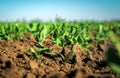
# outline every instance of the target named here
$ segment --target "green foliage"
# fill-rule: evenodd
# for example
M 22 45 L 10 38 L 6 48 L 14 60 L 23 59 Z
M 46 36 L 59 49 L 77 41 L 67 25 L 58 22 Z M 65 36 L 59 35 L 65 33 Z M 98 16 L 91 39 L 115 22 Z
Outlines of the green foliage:
M 36 51 L 32 48 L 31 47 L 29 52 L 27 51 L 24 53 L 29 56 L 33 56 L 36 60 L 40 60 L 39 56 L 37 52 L 38 51 Z
M 113 31 L 109 31 L 108 35 L 114 44 L 117 49 L 119 53 L 120 56 L 120 39 L 119 41 L 117 35 L 115 35 Z
M 48 48 L 41 48 L 38 50 L 38 54 L 43 54 L 50 51 L 49 50 Z
M 0 22 L 0 39 L 4 39 L 8 40 L 17 39 L 21 38 L 21 35 L 28 32 L 32 33 L 32 35 L 37 37 L 37 40 L 40 46 L 44 46 L 42 44 L 42 42 L 47 36 L 52 35 L 52 39 L 54 43 L 63 47 L 68 45 L 74 44 L 78 44 L 82 46 L 83 47 L 87 47 L 89 44 L 88 40 L 94 39 L 98 41 L 96 42 L 101 42 L 108 37 L 106 33 L 111 30 L 112 31 L 118 35 L 120 35 L 120 26 L 119 22 L 114 21 L 112 22 L 103 22 L 87 21 L 80 21 L 82 22 L 76 21 L 65 21 L 65 20 L 57 17 L 55 22 L 47 21 L 49 22 L 44 22 L 37 20 L 35 20 L 31 22 L 22 21 L 10 22 Z
M 110 32 L 109 30 L 108 35 L 114 44 L 115 47 L 113 47 L 109 46 L 107 53 L 107 60 L 108 64 L 113 71 L 120 75 L 120 69 L 119 71 L 120 67 L 120 42 L 115 34 L 111 31 Z
M 73 57 L 75 54 L 75 53 L 72 49 L 72 51 L 70 51 L 69 55 L 72 59 Z
M 35 59 L 39 60 L 39 55 L 38 55 L 36 51 L 35 53 L 35 51 L 32 47 L 31 50 L 32 54 L 35 58 Z
M 65 58 L 61 53 L 60 56 L 61 57 L 64 62 L 65 60 Z
M 119 71 L 120 65 L 120 55 L 119 55 L 117 50 L 113 47 L 109 46 L 107 53 L 107 60 L 108 64 L 113 71 L 119 74 L 120 74 L 120 69 Z
M 114 60 L 118 60 L 119 63 L 120 59 L 120 42 L 118 37 L 120 36 L 120 22 L 118 21 L 104 21 L 100 22 L 98 21 L 67 21 L 63 19 L 59 18 L 55 18 L 57 19 L 53 22 L 52 21 L 44 22 L 43 22 L 39 20 L 35 20 L 30 22 L 23 21 L 7 22 L 0 22 L 0 40 L 11 40 L 22 39 L 22 35 L 26 33 L 30 33 L 37 38 L 37 41 L 40 47 L 40 49 L 39 50 L 35 52 L 33 48 L 31 48 L 31 52 L 24 52 L 28 55 L 33 55 L 36 59 L 40 59 L 39 56 L 39 54 L 44 54 L 49 55 L 54 57 L 58 57 L 59 55 L 64 61 L 65 59 L 65 57 L 61 54 L 58 55 L 53 52 L 49 52 L 49 49 L 47 48 L 43 48 L 43 43 L 42 45 L 43 40 L 49 36 L 53 37 L 52 38 L 53 43 L 54 43 L 60 46 L 64 47 L 68 45 L 78 44 L 82 46 L 85 50 L 89 50 L 87 48 L 91 45 L 91 41 L 94 40 L 96 40 L 97 43 L 100 43 L 104 41 L 105 39 L 110 38 L 114 44 L 117 50 L 114 50 L 114 49 L 110 47 L 108 50 L 108 63 L 113 71 L 120 73 L 120 71 L 117 69 L 120 69 L 120 65 Z M 69 55 L 72 57 L 74 56 L 74 52 L 72 50 Z

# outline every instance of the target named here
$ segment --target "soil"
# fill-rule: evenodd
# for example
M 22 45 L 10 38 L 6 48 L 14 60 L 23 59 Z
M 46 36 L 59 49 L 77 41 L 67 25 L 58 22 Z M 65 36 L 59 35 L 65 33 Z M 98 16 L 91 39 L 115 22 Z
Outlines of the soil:
M 69 45 L 65 47 L 62 47 L 52 43 L 51 38 L 46 38 L 43 42 L 43 47 L 51 49 L 50 50 L 50 52 L 56 52 L 57 55 L 62 54 L 65 56 L 65 60 L 61 60 L 63 59 L 59 56 L 57 58 L 53 57 L 48 56 L 50 55 L 39 54 L 40 60 L 36 60 L 32 55 L 26 55 L 25 52 L 29 52 L 31 47 L 32 48 L 35 49 L 36 52 L 39 48 L 37 44 L 37 42 L 33 36 L 28 36 L 26 38 L 28 39 L 24 40 L 10 40 L 8 41 L 4 40 L 0 40 L 0 78 L 116 78 L 115 74 L 113 73 L 107 65 L 105 56 L 106 52 L 106 49 L 109 44 L 111 44 L 112 43 L 108 40 L 107 40 L 100 44 L 98 44 L 96 45 L 93 41 L 90 51 L 84 51 L 81 46 L 77 45 L 73 45 L 72 49 L 75 53 L 73 57 L 70 57 L 69 54 L 71 50 L 71 46 Z

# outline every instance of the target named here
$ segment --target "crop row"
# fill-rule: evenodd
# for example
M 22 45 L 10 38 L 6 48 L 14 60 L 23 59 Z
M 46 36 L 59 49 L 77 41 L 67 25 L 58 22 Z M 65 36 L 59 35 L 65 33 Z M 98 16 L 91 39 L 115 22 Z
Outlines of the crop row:
M 39 44 L 42 45 L 41 43 L 43 40 L 45 38 L 50 35 L 52 35 L 53 42 L 61 46 L 66 46 L 68 44 L 78 44 L 83 46 L 87 46 L 85 45 L 89 44 L 89 41 L 94 39 L 98 42 L 99 42 L 103 41 L 105 38 L 109 38 L 107 36 L 107 32 L 110 31 L 114 31 L 115 34 L 120 35 L 120 23 L 118 22 L 112 21 L 114 22 L 102 22 L 86 21 L 80 21 L 82 22 L 74 21 L 67 21 L 57 18 L 55 22 L 42 22 L 37 20 L 30 22 L 24 22 L 26 21 L 20 22 L 0 22 L 0 39 L 10 40 L 13 39 L 20 39 L 22 34 L 29 32 L 34 36 L 36 36 Z
M 105 39 L 110 38 L 113 42 L 118 51 L 118 54 L 117 54 L 119 57 L 117 58 L 120 59 L 120 41 L 116 38 L 120 36 L 120 22 L 118 21 L 104 21 L 100 22 L 96 21 L 68 21 L 58 18 L 53 22 L 51 21 L 45 22 L 41 22 L 43 21 L 36 20 L 29 22 L 24 21 L 8 22 L 0 22 L 0 40 L 15 40 L 20 39 L 24 40 L 22 36 L 24 34 L 29 32 L 30 33 L 37 39 L 37 44 L 38 42 L 39 46 L 43 46 L 42 41 L 49 36 L 53 37 L 52 38 L 52 42 L 60 46 L 64 47 L 68 45 L 78 44 L 82 46 L 83 48 L 87 49 L 88 46 L 90 46 L 91 41 L 95 40 L 96 43 L 100 43 L 105 40 Z M 112 69 L 118 73 L 120 73 L 119 68 L 120 70 L 120 66 L 113 62 L 111 62 L 111 56 L 109 56 L 110 58 L 110 62 L 109 64 Z M 36 59 L 39 59 L 38 54 L 31 48 L 33 56 L 35 56 Z M 43 51 L 48 51 L 48 49 L 43 48 L 39 51 L 39 54 L 43 52 Z M 115 49 L 114 51 L 111 47 L 108 51 L 113 52 L 117 51 Z M 73 55 L 74 53 L 72 50 L 70 54 Z M 63 55 L 59 55 L 63 58 L 61 59 L 64 59 L 64 56 Z M 112 58 L 113 60 L 117 60 L 116 58 Z M 50 54 L 47 52 L 46 52 L 46 54 Z M 28 53 L 29 55 L 29 52 Z

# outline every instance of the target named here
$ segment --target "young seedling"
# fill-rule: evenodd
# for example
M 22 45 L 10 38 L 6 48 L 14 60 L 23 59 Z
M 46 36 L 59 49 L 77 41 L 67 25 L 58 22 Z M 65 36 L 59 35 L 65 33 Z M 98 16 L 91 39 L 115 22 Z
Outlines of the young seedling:
M 38 54 L 37 54 L 33 48 L 29 49 L 31 50 L 32 54 L 35 58 L 35 59 L 39 60 L 40 59 Z

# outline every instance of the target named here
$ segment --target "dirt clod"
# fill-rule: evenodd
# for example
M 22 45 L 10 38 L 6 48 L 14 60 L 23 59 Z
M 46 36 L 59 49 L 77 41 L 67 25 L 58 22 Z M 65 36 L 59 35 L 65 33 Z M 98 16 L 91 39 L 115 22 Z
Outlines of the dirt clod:
M 33 69 L 38 69 L 38 63 L 34 61 L 30 61 L 30 67 Z
M 55 46 L 54 44 L 51 48 L 50 46 L 50 52 L 54 52 L 56 54 L 60 54 L 62 51 L 62 47 L 55 44 Z
M 36 78 L 36 76 L 35 75 L 31 73 L 27 73 L 27 74 L 25 78 Z

